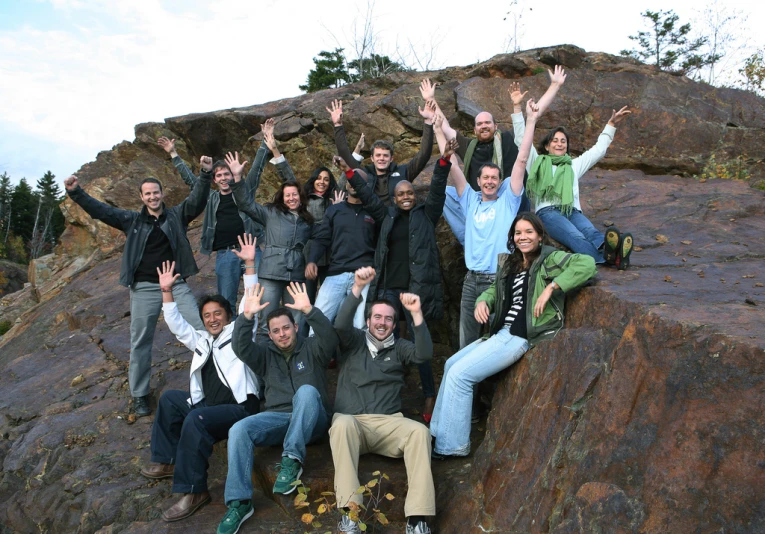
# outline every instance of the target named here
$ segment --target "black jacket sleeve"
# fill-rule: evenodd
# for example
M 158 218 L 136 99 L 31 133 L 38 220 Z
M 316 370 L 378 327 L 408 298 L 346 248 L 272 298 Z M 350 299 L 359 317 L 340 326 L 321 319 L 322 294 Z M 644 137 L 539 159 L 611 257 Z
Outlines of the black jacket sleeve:
M 322 367 L 326 367 L 334 355 L 338 344 L 338 336 L 332 324 L 320 310 L 314 306 L 309 313 L 304 316 L 309 325 L 313 328 L 314 336 L 311 338 L 315 344 L 317 360 Z
M 421 146 L 419 151 L 415 157 L 407 163 L 407 177 L 410 182 L 413 182 L 426 166 L 432 154 L 434 133 L 433 126 L 424 123 L 422 133 Z
M 362 177 L 358 173 L 354 172 L 353 176 L 350 180 L 352 186 L 357 193 L 367 211 L 373 217 L 379 229 L 386 215 L 387 208 Z
M 343 125 L 334 127 L 334 134 L 335 142 L 338 153 L 339 156 L 345 160 L 349 167 L 354 168 L 360 167 L 360 163 L 354 158 L 348 145 Z
M 451 162 L 447 160 L 446 165 L 442 166 L 440 157 L 435 165 L 430 188 L 425 203 L 424 209 L 426 216 L 430 219 L 434 226 L 437 225 L 440 218 L 443 212 L 446 196 L 445 192 L 449 173 L 451 166 Z
M 100 221 L 116 229 L 127 232 L 138 213 L 133 211 L 116 208 L 95 199 L 86 193 L 81 187 L 77 187 L 74 191 L 67 191 L 70 198 L 76 203 L 92 218 Z
M 252 341 L 252 332 L 255 319 L 247 319 L 243 313 L 237 317 L 232 336 L 232 348 L 237 357 L 245 363 L 253 372 L 262 377 L 265 376 L 267 355 L 266 354 L 267 348 Z

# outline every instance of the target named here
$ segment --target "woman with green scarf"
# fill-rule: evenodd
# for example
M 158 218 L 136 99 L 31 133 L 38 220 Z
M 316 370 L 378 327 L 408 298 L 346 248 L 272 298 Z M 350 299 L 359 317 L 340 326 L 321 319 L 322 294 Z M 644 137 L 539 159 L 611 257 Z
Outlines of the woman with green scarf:
M 529 196 L 535 204 L 536 214 L 541 218 L 550 237 L 576 253 L 586 254 L 594 258 L 597 263 L 609 263 L 623 270 L 629 266 L 629 257 L 633 244 L 632 234 L 622 234 L 613 226 L 608 228 L 605 236 L 582 214 L 579 193 L 579 179 L 600 160 L 604 157 L 616 131 L 616 125 L 630 113 L 626 106 L 618 111 L 614 111 L 595 145 L 579 157 L 571 158 L 568 153 L 569 145 L 568 133 L 561 127 L 556 128 L 545 136 L 539 147 L 539 154 L 533 147 L 527 165 L 528 177 L 526 188 Z M 514 131 L 516 142 L 523 137 L 525 127 L 522 116 L 513 115 Z

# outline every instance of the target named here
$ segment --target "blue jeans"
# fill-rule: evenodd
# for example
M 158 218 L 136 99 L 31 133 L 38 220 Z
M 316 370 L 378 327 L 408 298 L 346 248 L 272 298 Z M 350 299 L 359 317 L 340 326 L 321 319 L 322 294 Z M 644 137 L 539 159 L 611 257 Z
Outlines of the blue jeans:
M 262 412 L 239 421 L 230 430 L 228 436 L 228 472 L 225 489 L 225 501 L 228 506 L 232 501 L 251 499 L 253 491 L 252 478 L 253 450 L 255 446 L 268 446 L 283 445 L 283 456 L 287 456 L 303 464 L 306 454 L 306 445 L 318 439 L 328 431 L 330 417 L 323 406 L 318 390 L 311 385 L 303 385 L 296 392 L 292 400 L 293 412 Z
M 354 281 L 355 272 L 350 272 L 326 277 L 319 290 L 315 305 L 327 318 L 330 322 L 334 321 L 340 306 L 348 294 L 350 294 Z M 365 309 L 366 301 L 369 285 L 365 285 L 362 291 L 362 301 L 357 308 L 354 319 L 353 327 L 362 329 L 365 325 Z
M 459 340 L 461 349 L 470 344 L 480 337 L 483 326 L 475 320 L 474 314 L 477 298 L 485 291 L 489 288 L 496 278 L 496 274 L 477 273 L 473 271 L 468 271 L 464 279 L 461 299 Z
M 399 319 L 403 318 L 406 320 L 408 333 L 411 341 L 413 341 L 413 320 L 409 312 L 402 306 L 399 296 L 406 291 L 402 290 L 391 289 L 383 290 L 381 289 L 378 293 L 378 298 L 383 299 L 387 299 L 393 303 L 397 311 Z M 434 379 L 430 360 L 418 365 L 418 367 L 424 398 L 432 397 L 436 396 Z M 397 340 L 400 336 L 400 330 L 397 322 L 394 331 L 394 336 Z
M 187 401 L 190 396 L 187 391 L 171 390 L 165 392 L 160 398 L 152 428 L 151 441 L 151 461 L 175 465 L 172 489 L 173 493 L 199 493 L 207 491 L 207 478 L 208 460 L 213 451 L 213 446 L 216 442 L 226 439 L 230 428 L 238 421 L 249 415 L 245 408 L 238 404 L 225 404 L 208 407 L 204 399 L 192 407 Z
M 597 263 L 604 263 L 601 248 L 604 242 L 604 234 L 597 230 L 588 219 L 584 216 L 580 210 L 573 209 L 570 215 L 566 216 L 556 207 L 551 206 L 542 209 L 537 212 L 551 238 L 576 253 L 586 254 L 594 258 Z
M 448 359 L 444 367 L 444 374 L 439 390 L 430 426 L 431 435 L 436 438 L 435 451 L 441 454 L 460 456 L 467 456 L 470 450 L 471 415 L 474 385 L 514 364 L 528 349 L 528 340 L 510 334 L 508 328 L 502 328 L 499 332 L 485 341 L 477 340 Z
M 233 314 L 232 318 L 235 318 L 237 314 L 237 301 L 239 286 L 242 274 L 242 262 L 234 253 L 231 249 L 225 249 L 216 251 L 216 257 L 215 272 L 217 279 L 217 288 L 218 294 L 222 295 L 230 304 Z

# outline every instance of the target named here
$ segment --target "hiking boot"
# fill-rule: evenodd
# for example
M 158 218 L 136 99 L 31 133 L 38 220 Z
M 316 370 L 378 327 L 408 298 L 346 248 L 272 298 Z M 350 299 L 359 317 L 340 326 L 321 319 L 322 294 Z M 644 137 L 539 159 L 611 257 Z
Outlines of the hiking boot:
M 172 522 L 181 520 L 190 516 L 198 509 L 205 504 L 209 502 L 211 498 L 208 492 L 205 491 L 200 493 L 187 493 L 175 504 L 167 510 L 162 513 L 162 519 L 167 522 Z
M 147 396 L 137 397 L 133 397 L 133 409 L 134 413 L 138 416 L 149 416 L 152 412 L 148 402 L 148 394 Z
M 238 500 L 234 500 L 228 505 L 228 509 L 217 529 L 217 534 L 236 534 L 244 521 L 253 515 L 254 511 L 254 508 L 251 502 L 245 505 L 240 503 Z
M 406 534 L 431 534 L 431 529 L 425 521 L 418 521 L 415 526 L 407 522 L 406 529 Z
M 616 263 L 618 270 L 625 270 L 630 266 L 629 258 L 633 248 L 633 237 L 631 233 L 626 233 L 622 235 L 617 253 L 617 258 Z
M 298 480 L 303 471 L 301 463 L 287 456 L 282 456 L 281 467 L 276 479 L 273 489 L 273 493 L 289 494 L 295 490 L 297 486 L 292 483 Z
M 338 532 L 343 533 L 361 534 L 361 530 L 357 522 L 352 521 L 349 516 L 343 515 L 338 525 Z
M 621 236 L 619 230 L 614 226 L 610 226 L 605 233 L 603 247 L 603 257 L 606 263 L 610 265 L 616 265 L 617 255 L 621 240 Z

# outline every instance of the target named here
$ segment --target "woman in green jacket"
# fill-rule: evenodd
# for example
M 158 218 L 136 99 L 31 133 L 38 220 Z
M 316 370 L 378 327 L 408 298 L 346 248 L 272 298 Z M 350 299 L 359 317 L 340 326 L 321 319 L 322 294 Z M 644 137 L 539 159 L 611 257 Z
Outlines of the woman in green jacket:
M 585 254 L 574 254 L 557 250 L 547 244 L 547 234 L 539 217 L 529 212 L 519 214 L 512 223 L 508 237 L 508 247 L 513 253 L 499 255 L 496 281 L 476 300 L 475 317 L 479 323 L 489 322 L 490 314 L 494 314 L 488 339 L 480 339 L 464 348 L 447 360 L 430 427 L 432 436 L 436 438 L 434 453 L 440 456 L 467 456 L 470 451 L 470 434 L 473 385 L 515 363 L 528 349 L 539 341 L 552 337 L 563 327 L 565 292 L 582 285 L 596 274 L 595 259 Z

